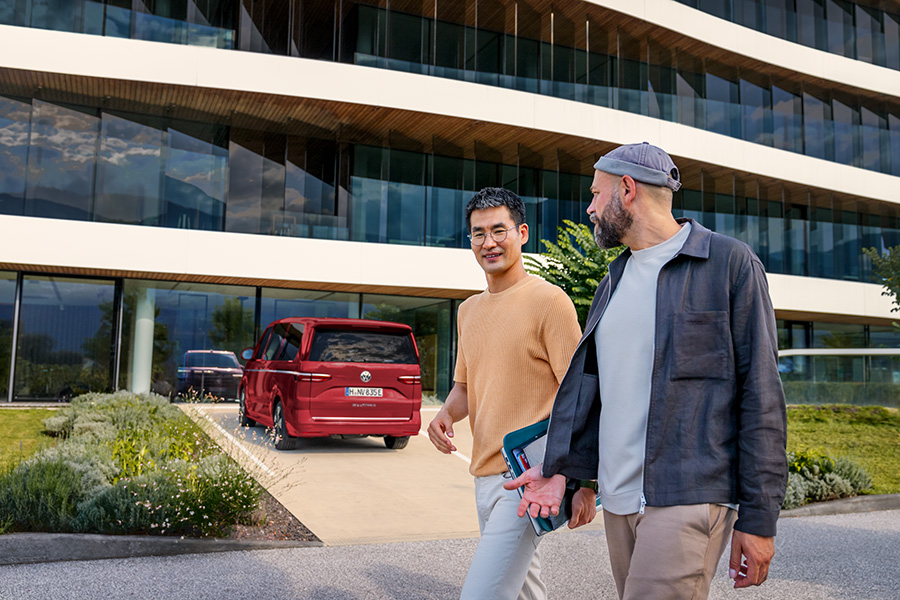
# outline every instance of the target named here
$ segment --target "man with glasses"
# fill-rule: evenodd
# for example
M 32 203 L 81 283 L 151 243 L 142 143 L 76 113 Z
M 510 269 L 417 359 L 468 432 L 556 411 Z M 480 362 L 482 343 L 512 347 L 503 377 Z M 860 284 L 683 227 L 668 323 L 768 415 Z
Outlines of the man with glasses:
M 785 403 L 778 370 L 775 320 L 763 266 L 747 244 L 710 231 L 691 219 L 675 219 L 672 214 L 673 193 L 680 189 L 679 172 L 668 153 L 645 142 L 619 147 L 597 161 L 589 211 L 598 247 L 627 246 L 598 287 L 582 338 L 559 390 L 552 412 L 544 461 L 506 487 L 526 486 L 519 514 L 557 514 L 566 478 L 598 477 L 610 561 L 620 599 L 705 599 L 720 558 L 731 538 L 730 573 L 736 589 L 764 583 L 774 552 L 774 536 L 787 481 Z
M 453 441 L 453 425 L 467 416 L 474 437 L 470 470 L 475 479 L 476 503 L 481 536 L 460 596 L 465 600 L 546 599 L 546 588 L 540 578 L 540 563 L 537 551 L 538 539 L 528 519 L 518 517 L 519 494 L 503 489 L 507 468 L 500 452 L 503 435 L 547 418 L 557 389 L 581 334 L 573 304 L 561 289 L 525 272 L 521 252 L 528 239 L 524 202 L 515 194 L 503 188 L 484 188 L 470 200 L 466 208 L 466 223 L 474 257 L 486 274 L 487 290 L 466 300 L 458 310 L 458 352 L 453 387 L 444 404 L 428 427 L 428 436 L 437 449 L 447 455 L 456 450 Z M 571 528 L 591 521 L 595 515 L 595 490 L 586 488 L 575 493 Z

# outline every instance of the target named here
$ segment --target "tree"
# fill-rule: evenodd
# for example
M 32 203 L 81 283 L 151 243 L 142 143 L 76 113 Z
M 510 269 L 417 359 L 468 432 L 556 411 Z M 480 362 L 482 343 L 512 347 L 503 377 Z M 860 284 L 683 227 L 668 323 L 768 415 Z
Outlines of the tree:
M 230 350 L 238 354 L 242 349 L 253 345 L 254 314 L 252 309 L 244 308 L 241 299 L 237 297 L 225 298 L 222 304 L 212 311 L 211 320 L 212 326 L 209 332 L 209 338 L 215 349 Z
M 871 259 L 873 266 L 873 279 L 884 286 L 882 295 L 891 297 L 893 305 L 892 312 L 900 312 L 900 246 L 890 247 L 884 255 L 880 255 L 874 247 L 863 249 L 863 253 Z
M 606 250 L 598 248 L 594 240 L 593 233 L 587 225 L 564 220 L 562 225 L 558 226 L 558 238 L 557 243 L 541 240 L 545 248 L 540 260 L 529 256 L 525 257 L 526 270 L 563 289 L 574 303 L 580 324 L 584 327 L 589 309 L 596 289 L 601 279 L 608 273 L 609 264 L 622 252 L 623 247 Z

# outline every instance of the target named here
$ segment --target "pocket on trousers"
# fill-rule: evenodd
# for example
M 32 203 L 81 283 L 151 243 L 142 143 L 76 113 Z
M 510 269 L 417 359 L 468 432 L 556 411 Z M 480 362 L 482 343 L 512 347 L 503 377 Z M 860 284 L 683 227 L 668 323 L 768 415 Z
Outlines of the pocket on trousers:
M 723 379 L 729 377 L 728 361 L 730 341 L 728 315 L 726 311 L 710 311 L 706 312 L 683 312 L 674 315 L 673 347 L 674 351 L 671 379 L 705 378 L 710 379 Z

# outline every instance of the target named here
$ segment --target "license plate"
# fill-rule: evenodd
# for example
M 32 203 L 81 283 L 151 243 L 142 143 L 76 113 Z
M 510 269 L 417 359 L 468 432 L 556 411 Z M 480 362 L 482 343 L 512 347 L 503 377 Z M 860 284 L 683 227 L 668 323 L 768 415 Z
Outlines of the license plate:
M 383 397 L 383 388 L 375 388 L 353 387 L 345 387 L 345 396 L 364 397 Z

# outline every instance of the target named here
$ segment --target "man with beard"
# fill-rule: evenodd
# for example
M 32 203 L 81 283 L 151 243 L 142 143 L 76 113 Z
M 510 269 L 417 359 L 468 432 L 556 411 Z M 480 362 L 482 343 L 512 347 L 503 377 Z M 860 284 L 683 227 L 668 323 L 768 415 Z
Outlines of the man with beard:
M 672 195 L 680 188 L 679 173 L 671 158 L 660 148 L 645 143 L 620 146 L 596 162 L 589 213 L 601 248 L 627 245 L 597 289 L 582 338 L 559 389 L 552 412 L 544 462 L 506 485 L 508 489 L 525 486 L 518 514 L 557 514 L 567 479 L 598 479 L 613 575 L 620 599 L 706 598 L 716 566 L 731 536 L 730 573 L 736 589 L 764 583 L 774 551 L 774 535 L 787 481 L 785 403 L 778 372 L 775 321 L 763 266 L 747 244 L 712 232 L 694 220 L 672 218 Z

